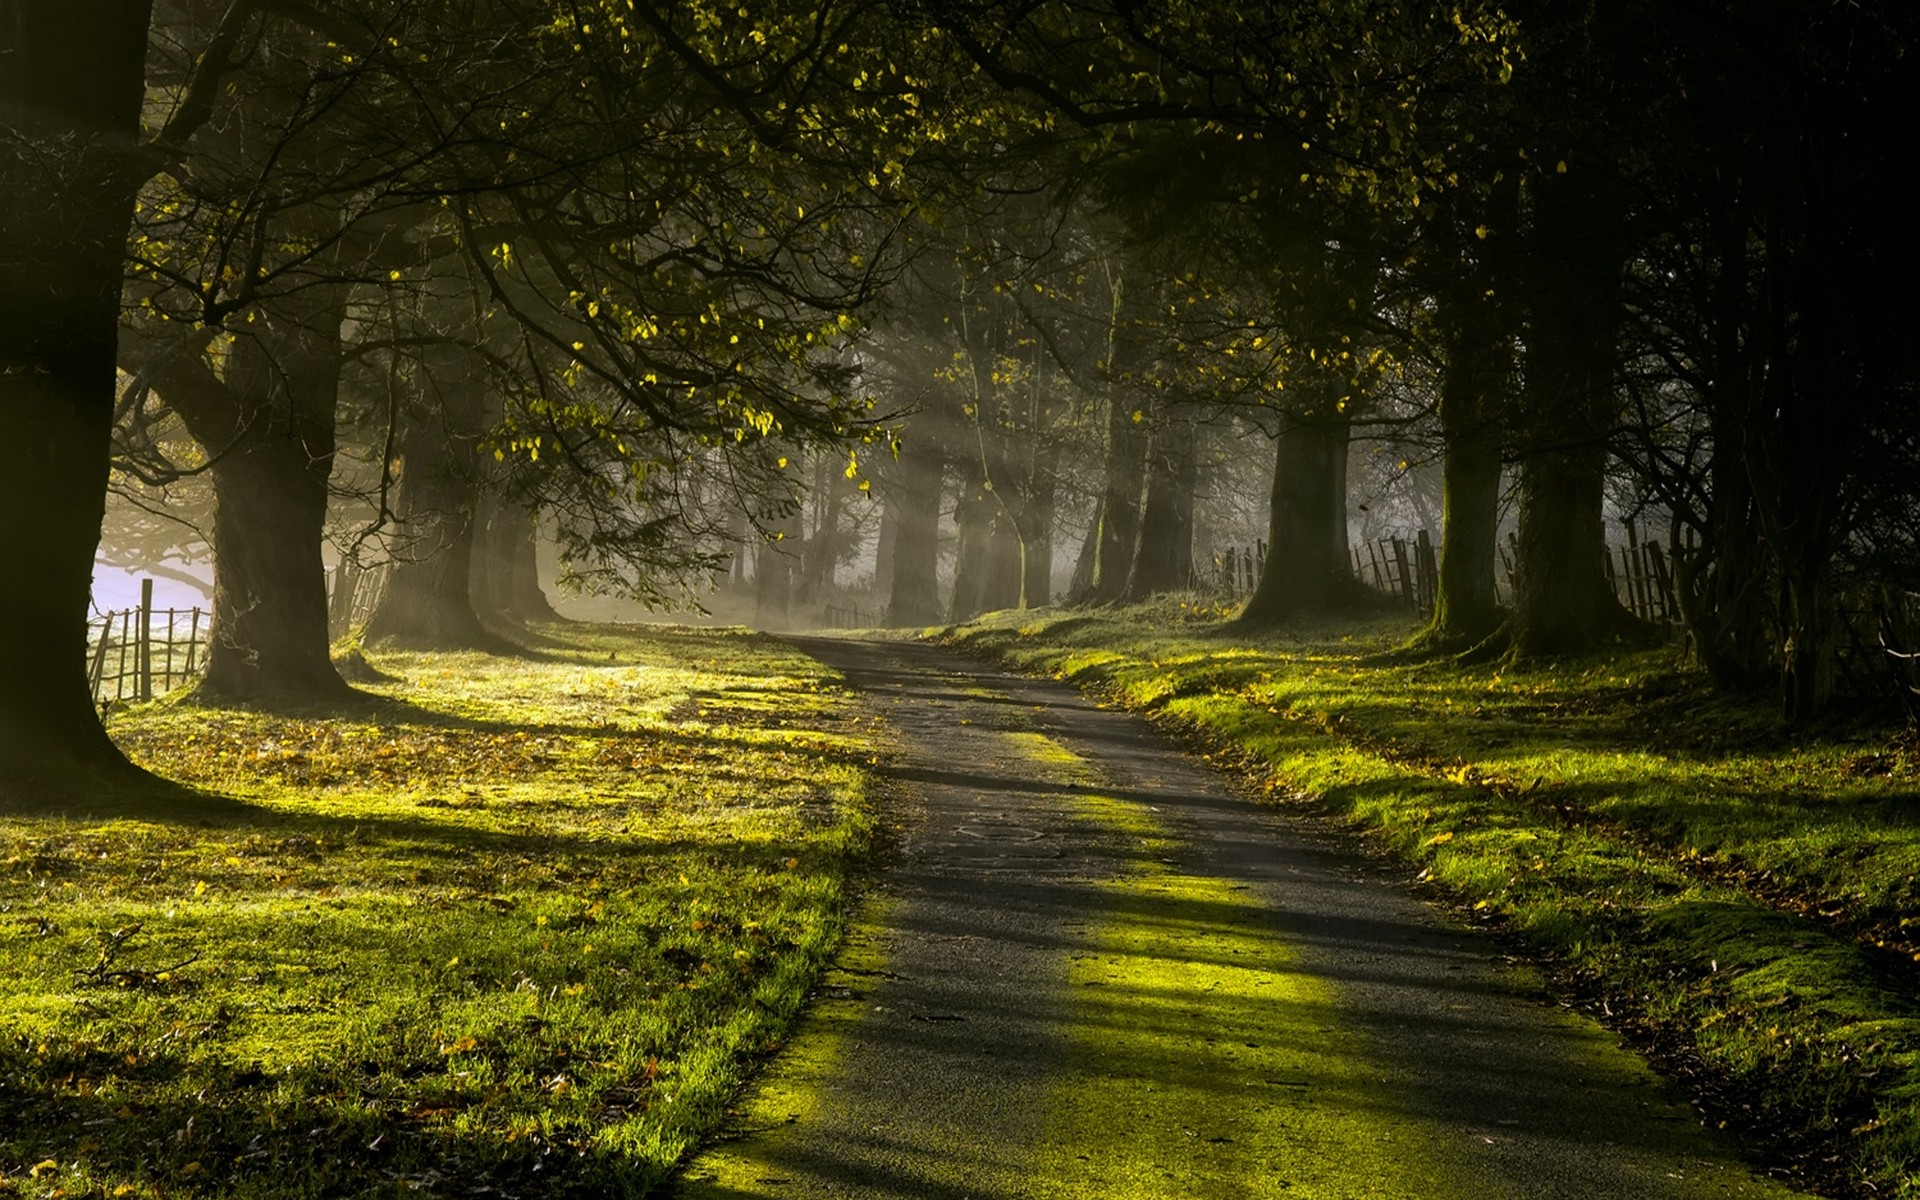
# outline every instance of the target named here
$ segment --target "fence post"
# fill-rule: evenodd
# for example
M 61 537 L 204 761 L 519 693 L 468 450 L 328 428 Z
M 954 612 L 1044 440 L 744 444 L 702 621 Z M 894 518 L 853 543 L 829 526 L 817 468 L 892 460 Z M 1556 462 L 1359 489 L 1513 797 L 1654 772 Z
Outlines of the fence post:
M 141 596 L 138 620 L 136 658 L 136 698 L 144 702 L 152 699 L 151 674 L 151 623 L 153 611 L 153 580 L 149 578 L 141 580 Z
M 1408 561 L 1407 544 L 1404 539 L 1395 536 L 1392 540 L 1393 557 L 1398 576 L 1402 596 L 1412 609 L 1417 610 L 1418 606 L 1415 581 Z
M 120 636 L 116 648 L 115 702 L 120 702 L 126 700 L 126 689 L 128 677 L 128 654 L 135 635 L 132 627 L 135 610 L 129 609 L 119 611 L 120 623 Z
M 93 652 L 89 673 L 90 692 L 96 705 L 102 700 L 100 695 L 104 666 L 104 662 L 111 638 L 112 613 L 108 613 L 103 616 L 99 641 Z
M 1670 622 L 1674 620 L 1678 610 L 1671 574 L 1664 556 L 1657 543 L 1649 541 L 1645 545 L 1646 554 L 1652 570 L 1653 580 L 1660 600 L 1661 618 Z
M 1627 520 L 1625 524 L 1629 545 L 1629 557 L 1632 565 L 1629 574 L 1630 585 L 1634 590 L 1635 610 L 1643 619 L 1652 620 L 1655 615 L 1654 594 L 1650 584 L 1650 572 L 1645 551 L 1652 545 L 1650 541 L 1642 545 L 1635 522 Z
M 1417 533 L 1416 559 L 1420 588 L 1420 611 L 1431 611 L 1434 606 L 1437 589 L 1437 562 L 1433 544 L 1428 531 L 1422 527 Z
M 200 608 L 196 606 L 191 610 L 190 619 L 190 628 L 184 673 L 191 678 L 195 671 L 201 612 Z

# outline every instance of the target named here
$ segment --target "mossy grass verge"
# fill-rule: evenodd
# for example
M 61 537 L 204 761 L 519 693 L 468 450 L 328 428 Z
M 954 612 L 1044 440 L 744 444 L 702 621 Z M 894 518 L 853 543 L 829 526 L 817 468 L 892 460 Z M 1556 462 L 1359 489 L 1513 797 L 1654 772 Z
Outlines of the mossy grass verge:
M 944 634 L 954 644 L 1102 691 L 1115 702 L 1155 714 L 1252 779 L 1276 803 L 1312 805 L 1360 829 L 1482 920 L 1500 924 L 1597 1013 L 1651 1047 L 1691 1088 L 1711 1120 L 1747 1130 L 1770 1163 L 1831 1194 L 1920 1197 L 1920 1019 L 1913 992 L 1914 875 L 1920 871 L 1920 785 L 1908 736 L 1859 717 L 1800 732 L 1780 728 L 1763 702 L 1723 698 L 1656 650 L 1521 667 L 1397 661 L 1389 652 L 1409 636 L 1405 621 L 1295 629 L 1257 636 L 1222 630 L 1221 613 L 1171 602 L 1120 611 L 1001 613 Z
M 160 701 L 114 715 L 109 731 L 134 760 L 184 788 L 51 806 L 9 793 L 0 810 L 0 1197 L 635 1196 L 647 1193 L 718 1119 L 754 1060 L 775 1044 L 840 939 L 853 874 L 871 843 L 867 735 L 849 695 L 826 668 L 773 641 L 738 631 L 555 627 L 536 656 L 370 652 L 394 682 L 366 685 L 375 699 L 339 710 L 259 711 Z

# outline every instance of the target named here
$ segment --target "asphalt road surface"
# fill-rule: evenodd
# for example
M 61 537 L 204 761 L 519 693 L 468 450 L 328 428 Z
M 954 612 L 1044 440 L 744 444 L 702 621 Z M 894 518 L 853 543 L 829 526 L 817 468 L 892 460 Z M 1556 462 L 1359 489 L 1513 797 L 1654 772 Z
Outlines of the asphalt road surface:
M 906 829 L 897 859 L 795 1038 L 741 1104 L 730 1135 L 691 1162 L 674 1193 L 681 1197 L 830 1197 L 1001 1200 L 1060 1197 L 1585 1200 L 1795 1196 L 1747 1167 L 1604 1030 L 1539 998 L 1494 943 L 1423 903 L 1305 820 L 1249 802 L 1171 747 L 1149 724 L 1048 682 L 1012 677 L 930 645 L 812 639 L 801 646 L 840 670 L 890 722 L 898 749 L 882 771 Z

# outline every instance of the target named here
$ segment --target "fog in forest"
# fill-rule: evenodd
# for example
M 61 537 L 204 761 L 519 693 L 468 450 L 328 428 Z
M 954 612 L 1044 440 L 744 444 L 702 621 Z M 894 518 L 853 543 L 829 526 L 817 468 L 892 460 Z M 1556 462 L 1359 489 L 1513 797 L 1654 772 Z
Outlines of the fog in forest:
M 158 0 L 147 24 L 88 49 L 53 17 L 12 30 L 8 157 L 9 412 L 58 394 L 77 424 L 20 418 L 53 456 L 17 477 L 9 504 L 64 513 L 21 543 L 56 568 L 7 603 L 79 653 L 80 613 L 125 609 L 148 577 L 158 606 L 209 612 L 208 695 L 338 693 L 330 649 L 340 641 L 474 647 L 549 616 L 708 620 L 768 628 L 938 625 L 996 610 L 1172 597 L 1250 628 L 1400 607 L 1425 616 L 1427 649 L 1545 655 L 1683 631 L 1689 654 L 1731 687 L 1782 685 L 1788 711 L 1817 712 L 1833 694 L 1846 612 L 1904 613 L 1915 564 L 1911 304 L 1911 224 L 1892 211 L 1916 168 L 1880 126 L 1910 82 L 1908 17 L 1871 7 L 1619 15 L 1469 6 L 1453 13 L 1202 5 L 694 7 L 328 4 L 285 11 Z M 51 652 L 21 650 L 21 670 L 58 675 Z M 85 92 L 27 94 L 84 74 Z

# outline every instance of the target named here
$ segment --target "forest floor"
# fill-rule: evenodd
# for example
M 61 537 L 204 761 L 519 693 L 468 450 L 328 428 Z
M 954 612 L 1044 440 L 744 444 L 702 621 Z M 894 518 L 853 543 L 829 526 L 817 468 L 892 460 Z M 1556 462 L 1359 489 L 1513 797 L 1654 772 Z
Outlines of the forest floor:
M 1120 612 L 1005 614 L 947 633 L 949 642 L 999 663 L 1068 680 L 1113 705 L 1152 715 L 1162 728 L 1241 777 L 1244 787 L 1281 811 L 1307 812 L 1360 832 L 1382 863 L 1447 901 L 1546 972 L 1553 993 L 1624 1033 L 1684 1086 L 1708 1122 L 1739 1131 L 1775 1169 L 1831 1195 L 1920 1196 L 1920 750 L 1911 731 L 1869 713 L 1841 714 L 1815 729 L 1785 729 L 1763 698 L 1727 698 L 1656 650 L 1519 668 L 1402 661 L 1391 652 L 1412 632 L 1405 619 L 1252 636 L 1223 625 L 1220 613 L 1172 603 Z
M 209 708 L 172 698 L 112 714 L 108 731 L 135 761 L 184 786 L 102 797 L 83 811 L 0 792 L 0 1197 L 633 1196 L 645 1194 L 714 1123 L 747 1072 L 773 1045 L 841 938 L 852 873 L 870 852 L 872 732 L 829 670 L 781 643 L 743 632 L 562 626 L 521 655 L 373 654 L 374 664 L 397 677 L 346 708 L 281 712 Z
M 1920 1026 L 1915 1019 L 1916 750 L 1908 736 L 1858 719 L 1790 735 L 1760 706 L 1721 698 L 1655 652 L 1514 671 L 1395 661 L 1405 622 L 1245 638 L 1207 612 L 1170 604 L 1122 612 L 1007 614 L 945 634 L 950 647 L 839 639 L 788 643 L 731 630 L 555 626 L 521 655 L 374 654 L 393 678 L 358 704 L 325 711 L 214 710 L 175 698 L 114 713 L 108 729 L 131 756 L 177 784 L 56 809 L 0 794 L 0 1197 L 649 1195 L 724 1121 L 732 1132 L 677 1185 L 690 1196 L 1559 1196 L 1920 1195 Z M 1760 1174 L 1739 1164 L 1702 1115 L 1759 1149 Z M 1583 1008 L 1665 1066 L 1661 1083 Z M 788 1050 L 742 1100 L 738 1088 L 783 1043 Z M 1193 763 L 1128 708 L 1213 762 Z

